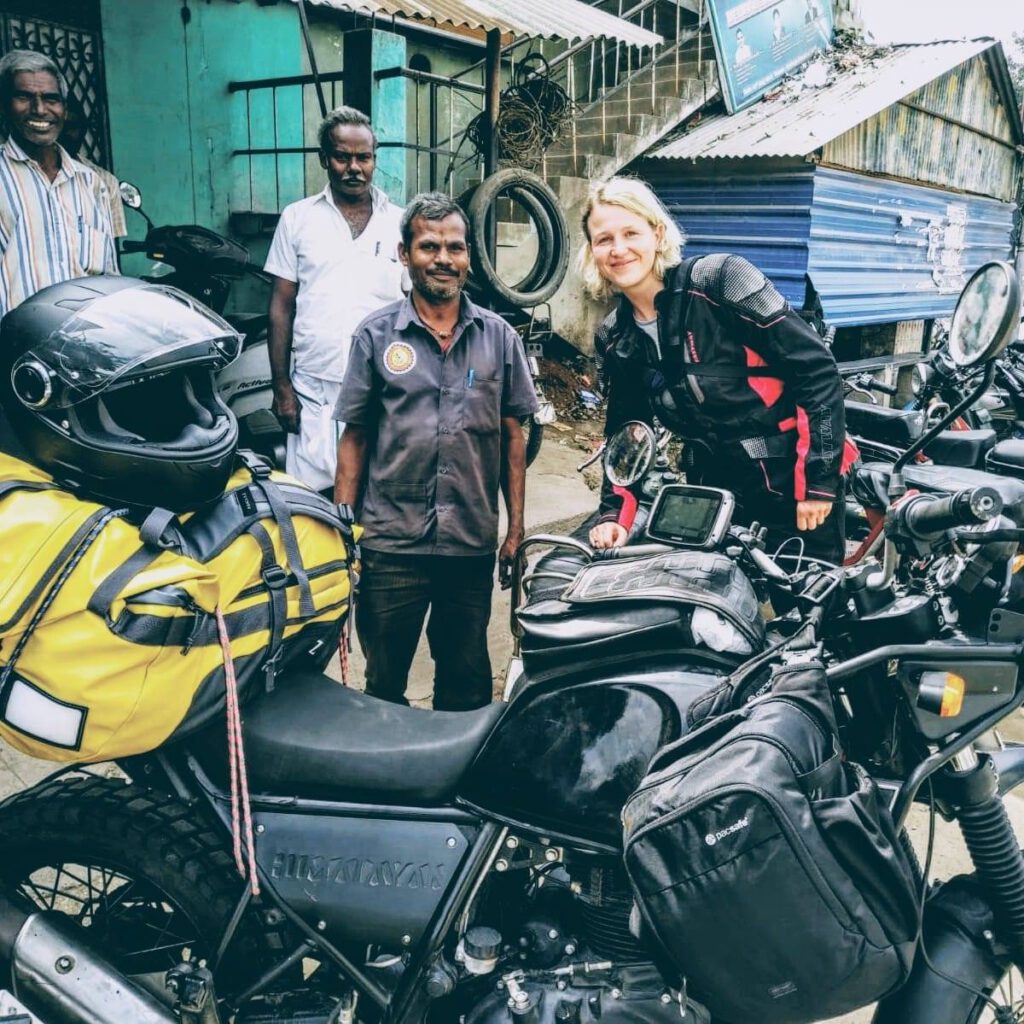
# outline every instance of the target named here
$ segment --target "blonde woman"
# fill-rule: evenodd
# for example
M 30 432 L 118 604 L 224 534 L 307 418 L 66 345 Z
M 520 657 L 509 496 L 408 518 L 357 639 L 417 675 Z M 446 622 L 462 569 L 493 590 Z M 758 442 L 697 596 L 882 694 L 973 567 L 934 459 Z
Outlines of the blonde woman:
M 620 295 L 617 307 L 603 322 L 594 340 L 607 394 L 607 437 L 627 421 L 658 419 L 695 443 L 687 446 L 689 481 L 728 488 L 736 495 L 740 516 L 769 527 L 769 544 L 776 546 L 800 532 L 806 554 L 837 564 L 843 557 L 843 477 L 857 450 L 846 445 L 841 381 L 830 351 L 759 270 L 740 256 L 718 254 L 683 261 L 681 232 L 648 186 L 635 178 L 615 178 L 592 186 L 583 214 L 585 240 L 578 263 L 586 288 L 596 299 Z M 618 520 L 622 502 L 606 488 L 590 541 L 598 549 L 624 544 L 627 530 Z

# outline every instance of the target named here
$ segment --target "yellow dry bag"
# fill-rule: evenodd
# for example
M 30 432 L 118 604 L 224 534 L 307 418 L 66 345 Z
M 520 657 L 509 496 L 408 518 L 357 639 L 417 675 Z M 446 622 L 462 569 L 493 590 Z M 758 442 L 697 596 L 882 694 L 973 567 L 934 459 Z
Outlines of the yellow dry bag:
M 225 620 L 242 700 L 258 687 L 273 687 L 279 668 L 295 659 L 308 658 L 319 668 L 335 649 L 351 591 L 347 555 L 335 507 L 318 494 L 244 452 L 245 467 L 234 473 L 223 496 L 197 511 L 178 516 L 157 508 L 145 516 L 92 503 L 59 488 L 49 476 L 29 464 L 0 453 L 0 738 L 23 752 L 49 760 L 91 762 L 143 753 L 204 726 L 224 709 L 225 666 L 214 612 L 219 607 Z

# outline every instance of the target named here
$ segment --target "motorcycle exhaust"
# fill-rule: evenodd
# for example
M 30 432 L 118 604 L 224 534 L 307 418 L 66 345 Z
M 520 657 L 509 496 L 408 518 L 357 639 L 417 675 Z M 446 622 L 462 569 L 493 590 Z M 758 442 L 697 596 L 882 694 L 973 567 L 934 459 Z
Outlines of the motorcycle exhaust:
M 151 995 L 137 986 L 84 944 L 73 928 L 59 916 L 43 913 L 25 914 L 0 894 L 0 957 L 10 962 L 16 996 L 47 1024 L 179 1024 L 174 1014 Z

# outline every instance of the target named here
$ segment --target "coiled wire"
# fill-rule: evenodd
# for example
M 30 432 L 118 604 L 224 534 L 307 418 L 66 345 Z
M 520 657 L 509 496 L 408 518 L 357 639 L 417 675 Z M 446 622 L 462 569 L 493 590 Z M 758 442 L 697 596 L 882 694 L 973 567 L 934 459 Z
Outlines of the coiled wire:
M 561 135 L 578 111 L 578 105 L 561 86 L 551 80 L 551 71 L 547 60 L 538 52 L 531 52 L 518 64 L 514 83 L 501 92 L 496 132 L 499 161 L 533 170 L 540 165 L 545 150 Z M 488 141 L 486 116 L 483 112 L 474 118 L 467 127 L 466 138 L 478 154 L 484 153 Z

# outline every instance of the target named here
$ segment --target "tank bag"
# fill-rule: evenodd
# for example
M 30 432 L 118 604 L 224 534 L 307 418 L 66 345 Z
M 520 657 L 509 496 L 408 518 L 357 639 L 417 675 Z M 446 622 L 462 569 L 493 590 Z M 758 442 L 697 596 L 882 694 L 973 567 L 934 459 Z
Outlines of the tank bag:
M 26 754 L 57 761 L 93 762 L 138 754 L 183 737 L 224 713 L 225 659 L 218 634 L 217 608 L 224 617 L 241 700 L 261 687 L 273 688 L 280 667 L 303 656 L 320 665 L 335 651 L 350 597 L 349 560 L 334 505 L 246 452 L 222 497 L 197 511 L 179 516 L 155 508 L 140 522 L 125 509 L 109 509 L 60 489 L 42 470 L 9 456 L 0 454 L 0 738 Z

